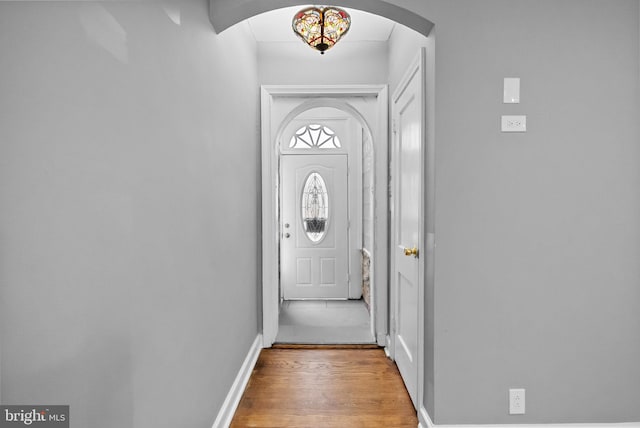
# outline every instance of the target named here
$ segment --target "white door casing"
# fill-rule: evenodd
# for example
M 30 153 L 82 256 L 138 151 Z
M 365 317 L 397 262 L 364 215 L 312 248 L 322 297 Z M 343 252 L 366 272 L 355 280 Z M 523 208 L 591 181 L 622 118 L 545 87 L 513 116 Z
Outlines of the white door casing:
M 263 347 L 271 347 L 277 334 L 280 301 L 279 282 L 280 209 L 279 204 L 279 145 L 288 124 L 303 112 L 318 107 L 334 107 L 347 113 L 357 120 L 368 135 L 367 142 L 373 150 L 375 190 L 373 248 L 371 277 L 372 323 L 377 343 L 382 346 L 386 345 L 388 336 L 387 263 L 388 253 L 387 236 L 388 230 L 387 182 L 388 178 L 387 157 L 388 140 L 387 85 L 311 86 L 299 86 L 279 85 L 275 86 L 262 86 L 261 95 L 262 169 L 262 267 Z
M 394 94 L 392 107 L 393 129 L 392 182 L 393 186 L 392 197 L 393 202 L 392 223 L 393 227 L 391 247 L 392 349 L 394 358 L 416 409 L 420 408 L 422 397 L 424 322 L 424 259 L 421 250 L 425 249 L 424 230 L 424 159 L 426 135 L 425 54 L 422 49 L 417 59 L 411 66 Z
M 307 299 L 349 299 L 348 256 L 348 207 L 347 194 L 348 184 L 346 155 L 304 154 L 306 155 L 282 155 L 281 160 L 281 204 L 282 208 L 281 223 L 281 277 L 283 296 L 284 300 Z M 303 204 L 312 199 L 319 203 L 312 205 L 310 210 L 318 211 L 318 205 L 323 213 L 315 212 L 315 218 L 305 218 Z M 322 194 L 309 197 L 308 184 L 315 184 Z M 317 225 L 315 231 L 310 225 Z

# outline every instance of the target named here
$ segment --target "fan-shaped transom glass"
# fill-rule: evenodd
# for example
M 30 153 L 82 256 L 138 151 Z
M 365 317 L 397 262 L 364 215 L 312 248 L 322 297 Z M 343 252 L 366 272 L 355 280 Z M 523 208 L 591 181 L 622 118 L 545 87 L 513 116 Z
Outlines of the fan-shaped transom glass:
M 318 172 L 311 172 L 306 179 L 304 183 L 301 204 L 303 227 L 308 238 L 315 243 L 320 242 L 323 238 L 326 232 L 329 218 L 329 197 L 324 179 Z
M 292 137 L 289 144 L 289 148 L 302 149 L 316 148 L 323 149 L 332 149 L 341 148 L 341 144 L 340 140 L 333 130 L 325 126 L 318 124 L 311 124 L 298 129 Z

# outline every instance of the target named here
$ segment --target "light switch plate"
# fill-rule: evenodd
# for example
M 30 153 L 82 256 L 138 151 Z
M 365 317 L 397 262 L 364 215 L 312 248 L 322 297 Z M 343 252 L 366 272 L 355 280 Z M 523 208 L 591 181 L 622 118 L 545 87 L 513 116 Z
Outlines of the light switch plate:
M 501 118 L 501 128 L 502 132 L 526 132 L 526 115 L 503 115 Z
M 520 103 L 520 78 L 504 78 L 503 103 L 508 104 L 515 104 Z

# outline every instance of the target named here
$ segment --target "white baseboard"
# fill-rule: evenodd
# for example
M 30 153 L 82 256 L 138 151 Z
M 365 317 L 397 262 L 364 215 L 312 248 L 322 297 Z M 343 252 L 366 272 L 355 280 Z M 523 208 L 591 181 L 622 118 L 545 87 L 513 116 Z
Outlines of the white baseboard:
M 577 424 L 495 424 L 479 424 L 457 425 L 438 425 L 434 424 L 424 406 L 421 406 L 418 412 L 418 417 L 419 421 L 418 428 L 496 428 L 574 428 L 640 428 L 640 422 L 624 423 L 599 423 L 591 424 L 587 423 Z
M 393 357 L 391 347 L 391 341 L 390 336 L 386 335 L 385 338 L 384 343 L 384 350 L 385 354 L 389 359 L 393 359 Z
M 243 394 L 259 355 L 262 348 L 262 334 L 258 334 L 249 351 L 221 408 L 213 424 L 212 428 L 225 428 L 229 427 L 241 398 Z
M 418 413 L 418 422 L 419 420 L 418 428 L 432 428 L 435 426 L 434 425 L 424 405 L 421 405 L 417 413 Z
M 387 346 L 388 341 L 388 337 L 386 334 L 382 333 L 378 333 L 377 336 L 376 341 L 377 339 L 377 343 L 380 347 L 384 347 Z

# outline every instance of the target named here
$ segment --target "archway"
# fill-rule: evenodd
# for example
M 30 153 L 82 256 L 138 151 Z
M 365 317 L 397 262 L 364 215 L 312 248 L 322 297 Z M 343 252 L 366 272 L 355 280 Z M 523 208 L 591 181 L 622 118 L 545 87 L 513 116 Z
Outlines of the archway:
M 282 121 L 276 139 L 279 173 L 279 194 L 278 207 L 280 234 L 279 256 L 280 290 L 279 328 L 276 339 L 277 343 L 341 344 L 373 344 L 375 335 L 374 326 L 375 307 L 371 290 L 371 264 L 375 268 L 376 260 L 372 257 L 374 245 L 373 223 L 374 151 L 372 133 L 362 114 L 347 101 L 331 99 L 305 100 Z M 307 190 L 310 176 L 315 176 L 313 191 Z M 311 230 L 308 222 L 314 222 Z
M 294 0 L 290 1 L 280 0 L 249 0 L 242 2 L 235 0 L 210 0 L 209 16 L 215 31 L 219 33 L 232 26 L 244 20 L 256 15 L 273 10 L 294 5 L 306 5 L 310 2 L 303 0 Z M 407 9 L 384 0 L 341 0 L 337 5 L 362 10 L 377 15 L 382 16 L 411 28 L 424 36 L 428 36 L 434 25 L 431 21 Z

